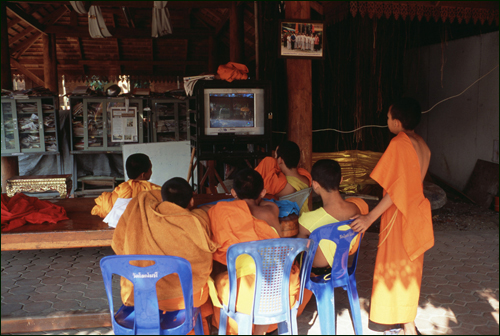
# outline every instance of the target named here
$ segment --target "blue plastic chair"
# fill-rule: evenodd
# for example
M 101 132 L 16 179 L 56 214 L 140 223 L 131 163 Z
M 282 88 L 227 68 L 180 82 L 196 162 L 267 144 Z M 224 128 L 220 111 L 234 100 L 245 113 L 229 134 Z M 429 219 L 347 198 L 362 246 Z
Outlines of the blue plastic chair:
M 356 284 L 355 273 L 358 256 L 361 244 L 360 241 L 350 267 L 347 266 L 348 262 L 350 243 L 359 234 L 351 229 L 344 231 L 337 230 L 341 226 L 350 224 L 353 220 L 349 220 L 323 226 L 314 230 L 308 237 L 315 242 L 313 254 L 315 254 L 320 241 L 323 239 L 331 240 L 337 245 L 332 266 L 332 270 L 330 278 L 325 281 L 324 276 L 310 277 L 313 259 L 308 260 L 309 264 L 307 267 L 306 288 L 312 291 L 316 298 L 321 331 L 322 335 L 335 335 L 335 320 L 336 318 L 335 311 L 334 288 L 341 287 L 347 291 L 350 304 L 355 333 L 359 335 L 363 334 L 361 321 L 361 317 L 359 299 Z
M 298 308 L 302 301 L 307 262 L 303 263 L 300 275 L 300 294 L 299 299 L 294 306 L 290 309 L 289 290 L 289 278 L 292 266 L 297 255 L 302 252 L 307 253 L 304 257 L 307 261 L 312 258 L 310 251 L 314 244 L 312 240 L 295 238 L 279 238 L 241 243 L 230 246 L 227 251 L 227 263 L 229 278 L 229 295 L 228 306 L 224 304 L 220 314 L 219 335 L 226 335 L 227 320 L 228 316 L 238 322 L 238 334 L 248 335 L 252 334 L 252 324 L 263 325 L 278 324 L 278 334 L 298 334 L 296 317 Z M 255 262 L 256 268 L 256 279 L 253 306 L 251 315 L 240 313 L 235 310 L 237 294 L 237 281 L 235 264 L 237 257 L 242 254 L 249 254 Z
M 193 308 L 192 275 L 191 265 L 187 260 L 179 257 L 171 256 L 147 255 L 114 255 L 101 258 L 100 265 L 110 309 L 113 330 L 116 335 L 134 335 L 138 334 L 163 335 L 172 335 L 187 334 L 194 328 L 197 335 L 203 334 L 202 318 L 199 308 Z M 163 313 L 159 308 L 156 290 L 157 281 L 163 277 L 173 273 L 178 274 L 182 289 L 186 309 L 177 311 Z M 112 273 L 126 278 L 134 284 L 134 306 L 121 306 L 114 315 L 112 289 Z M 144 267 L 132 266 L 129 261 L 144 260 L 155 261 L 154 265 Z M 139 275 L 146 275 L 149 277 L 143 277 Z

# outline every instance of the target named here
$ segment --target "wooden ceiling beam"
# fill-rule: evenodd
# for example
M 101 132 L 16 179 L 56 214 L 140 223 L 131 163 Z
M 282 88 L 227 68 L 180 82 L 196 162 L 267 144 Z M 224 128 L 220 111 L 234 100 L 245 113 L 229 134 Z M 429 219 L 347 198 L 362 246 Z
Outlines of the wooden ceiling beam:
M 53 33 L 60 37 L 90 37 L 88 26 L 80 26 L 76 27 L 67 25 L 52 25 L 46 27 L 45 32 L 48 33 Z M 119 27 L 115 28 L 109 27 L 108 28 L 113 38 L 151 38 L 151 29 L 146 28 L 139 29 Z M 209 29 L 184 29 L 182 30 L 176 31 L 172 34 L 161 37 L 161 39 L 175 39 L 198 38 L 203 39 L 208 37 L 214 33 Z
M 167 5 L 167 9 L 178 9 L 201 8 L 231 8 L 231 1 L 170 1 Z M 90 5 L 94 5 L 102 7 L 117 7 L 140 8 L 154 8 L 154 1 L 89 1 Z M 26 3 L 41 4 L 60 5 L 62 1 L 31 1 L 8 1 L 14 3 Z
M 13 58 L 10 59 L 11 67 L 15 68 L 29 78 L 38 86 L 46 87 L 45 86 L 45 82 L 29 70 L 24 66 L 22 65 Z
M 318 14 L 323 15 L 324 15 L 323 9 L 323 5 L 321 4 L 317 1 L 310 1 L 310 5 L 311 9 L 315 10 Z
M 11 54 L 17 59 L 27 50 L 34 44 L 43 33 L 37 32 L 27 39 L 18 45 L 11 49 Z M 56 10 L 45 17 L 43 21 L 43 24 L 51 25 L 58 21 L 61 16 L 65 14 L 69 10 L 66 6 L 62 6 Z M 31 28 L 30 26 L 27 30 Z
M 44 25 L 40 24 L 34 17 L 28 14 L 19 8 L 17 5 L 7 2 L 6 6 L 11 12 L 31 26 L 43 34 L 45 29 Z
M 99 66 L 149 66 L 153 65 L 166 66 L 166 65 L 179 67 L 186 65 L 206 65 L 208 61 L 194 61 L 172 60 L 153 61 L 151 60 L 140 61 L 116 60 L 75 60 L 65 59 L 67 60 L 58 59 L 57 62 L 61 65 L 76 65 Z

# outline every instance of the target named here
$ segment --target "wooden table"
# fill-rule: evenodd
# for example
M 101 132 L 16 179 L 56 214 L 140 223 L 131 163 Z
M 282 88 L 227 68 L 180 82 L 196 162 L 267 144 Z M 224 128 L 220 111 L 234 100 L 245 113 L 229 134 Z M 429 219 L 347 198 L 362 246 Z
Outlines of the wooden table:
M 27 224 L 8 232 L 1 233 L 1 251 L 44 249 L 73 248 L 87 247 L 110 246 L 112 240 L 114 229 L 109 227 L 99 216 L 91 215 L 91 209 L 95 205 L 94 198 L 70 198 L 66 199 L 55 199 L 50 201 L 65 208 L 69 219 L 53 224 Z M 285 232 L 287 237 L 294 237 L 298 231 L 298 218 L 295 214 L 281 220 Z M 211 202 L 222 199 L 232 198 L 231 195 L 222 194 L 212 195 L 203 194 L 201 195 L 195 195 L 195 206 L 202 204 Z
M 91 209 L 95 205 L 94 198 L 69 198 L 67 199 L 55 199 L 50 201 L 65 208 L 69 219 L 53 224 L 27 224 L 8 232 L 1 233 L 1 251 L 19 250 L 42 249 L 72 248 L 85 247 L 110 246 L 114 230 L 113 228 L 109 228 L 107 223 L 104 223 L 100 217 L 91 215 Z

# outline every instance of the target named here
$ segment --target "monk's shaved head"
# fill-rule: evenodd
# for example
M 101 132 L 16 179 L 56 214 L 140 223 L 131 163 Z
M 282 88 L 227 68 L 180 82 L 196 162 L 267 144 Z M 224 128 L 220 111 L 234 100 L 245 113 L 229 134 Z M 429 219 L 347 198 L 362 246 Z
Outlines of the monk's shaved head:
M 233 187 L 239 199 L 251 199 L 255 200 L 258 199 L 264 187 L 264 182 L 262 176 L 258 172 L 253 169 L 249 168 L 245 168 L 237 173 L 235 177 Z
M 147 173 L 151 167 L 151 162 L 149 158 L 146 154 L 141 153 L 137 153 L 129 156 L 126 161 L 126 168 L 127 174 L 130 179 L 135 179 L 139 177 L 143 173 Z
M 338 190 L 341 180 L 341 168 L 338 162 L 334 160 L 328 159 L 323 159 L 317 161 L 313 166 L 311 172 L 312 180 L 317 182 L 323 188 L 327 191 L 334 191 Z
M 193 196 L 193 192 L 192 188 L 189 184 L 184 178 L 176 177 L 171 179 L 164 183 L 161 189 L 162 200 L 176 204 L 183 208 L 187 208 Z
M 418 101 L 412 98 L 408 97 L 402 98 L 391 106 L 390 111 L 392 118 L 401 121 L 402 127 L 406 130 L 414 130 L 420 122 L 421 118 L 421 107 Z
M 300 160 L 300 148 L 295 142 L 291 141 L 284 141 L 278 146 L 277 151 L 277 158 L 282 158 L 287 168 L 291 169 L 293 168 L 297 168 Z

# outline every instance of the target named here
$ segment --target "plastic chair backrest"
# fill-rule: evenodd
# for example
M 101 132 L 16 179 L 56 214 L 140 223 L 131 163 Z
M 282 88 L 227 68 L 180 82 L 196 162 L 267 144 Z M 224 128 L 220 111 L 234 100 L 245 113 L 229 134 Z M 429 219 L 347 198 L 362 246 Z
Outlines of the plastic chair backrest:
M 310 234 L 309 239 L 312 239 L 316 243 L 315 246 L 314 255 L 321 240 L 325 239 L 333 241 L 336 245 L 335 255 L 332 264 L 332 268 L 331 279 L 334 281 L 339 280 L 346 277 L 354 272 L 356 267 L 359 249 L 361 244 L 358 245 L 358 249 L 355 254 L 349 270 L 347 265 L 348 261 L 350 245 L 352 240 L 360 234 L 351 229 L 345 230 L 339 230 L 340 227 L 351 224 L 353 220 L 348 220 L 330 224 L 317 228 Z M 312 260 L 310 266 L 308 264 L 309 272 L 312 266 Z
M 294 202 L 296 202 L 300 210 L 301 209 L 304 203 L 310 195 L 312 188 L 310 187 L 295 192 L 291 194 L 279 197 L 279 200 L 288 200 Z
M 112 318 L 113 329 L 123 332 L 123 327 L 118 324 L 115 318 L 113 306 L 112 283 L 112 274 L 116 274 L 125 278 L 133 283 L 134 287 L 134 307 L 135 317 L 133 330 L 133 334 L 166 334 L 165 330 L 160 332 L 160 321 L 159 308 L 156 290 L 157 281 L 167 275 L 175 273 L 178 274 L 182 289 L 185 306 L 185 318 L 184 322 L 174 328 L 168 330 L 168 334 L 186 334 L 193 329 L 193 313 L 192 272 L 190 263 L 184 258 L 172 256 L 146 255 L 114 255 L 102 258 L 100 262 L 101 269 Z M 154 261 L 154 265 L 145 267 L 133 266 L 129 261 L 143 260 Z
M 310 239 L 294 238 L 278 238 L 234 244 L 227 249 L 227 263 L 229 278 L 230 291 L 228 309 L 231 312 L 235 312 L 236 299 L 237 293 L 237 284 L 235 263 L 238 256 L 242 254 L 247 254 L 251 256 L 255 262 L 256 268 L 256 278 L 253 307 L 252 312 L 253 312 L 252 323 L 259 324 L 269 324 L 289 321 L 290 315 L 289 288 L 289 277 L 293 263 L 297 255 L 302 252 L 306 252 L 306 259 L 312 259 L 310 251 L 314 244 Z M 305 281 L 301 281 L 299 304 L 302 300 L 302 295 Z M 301 268 L 301 279 L 305 279 L 305 267 Z

